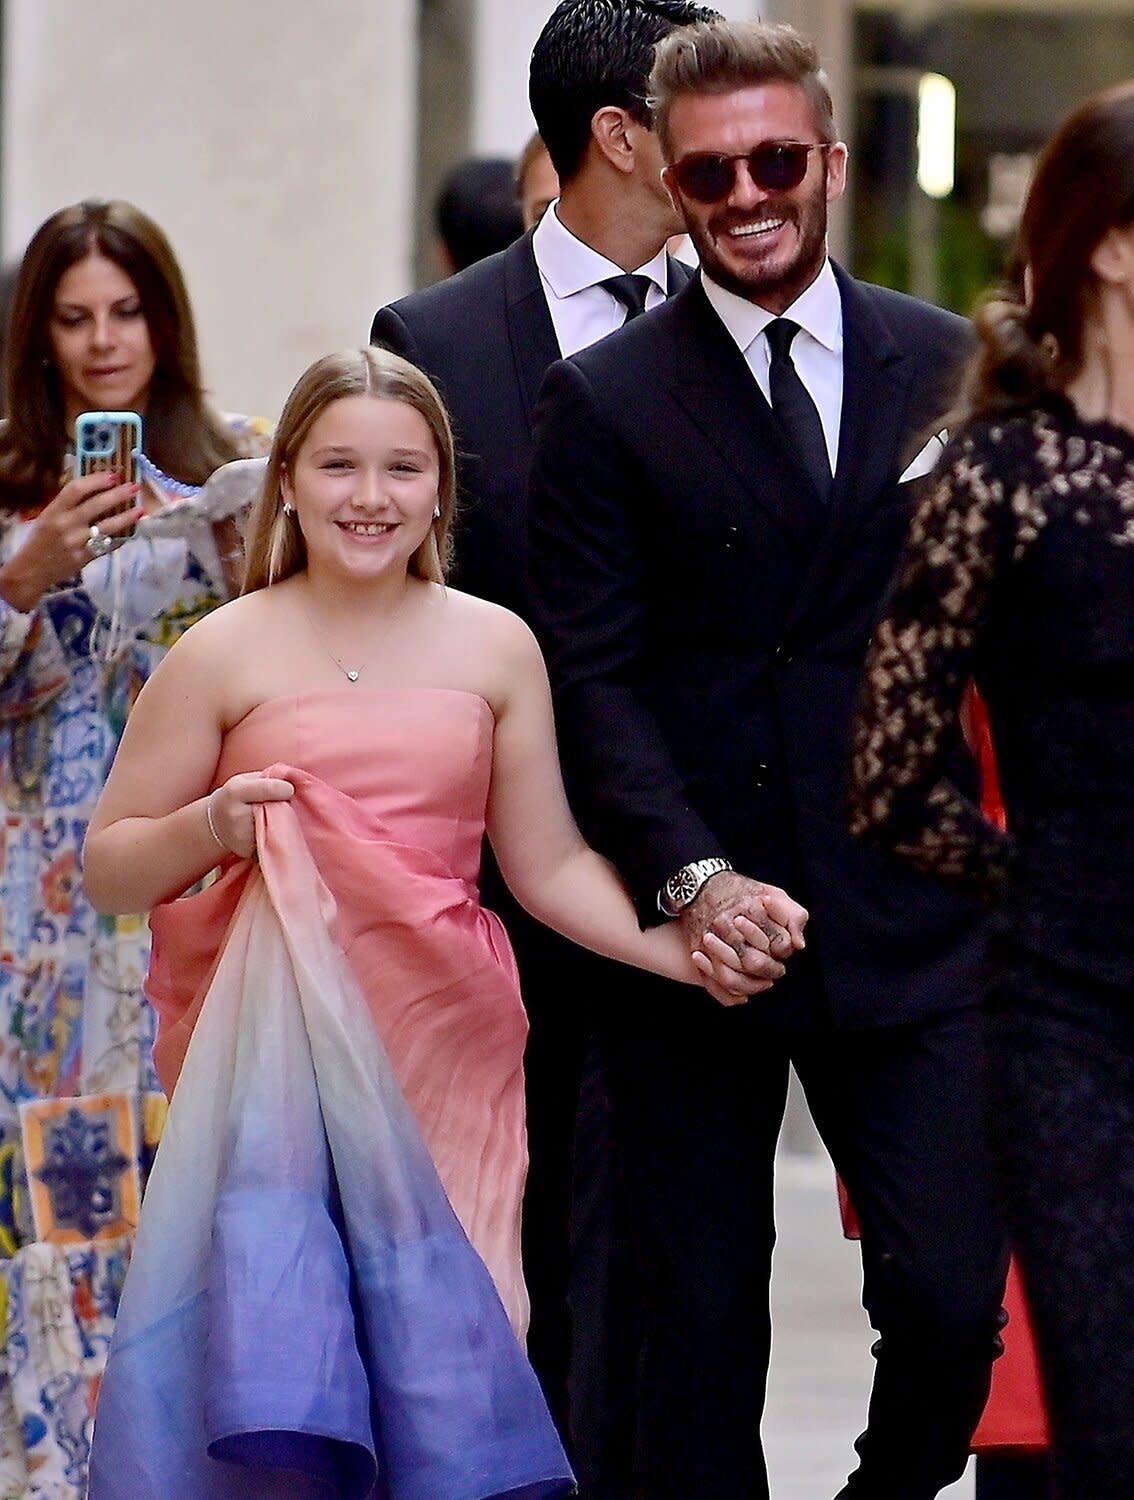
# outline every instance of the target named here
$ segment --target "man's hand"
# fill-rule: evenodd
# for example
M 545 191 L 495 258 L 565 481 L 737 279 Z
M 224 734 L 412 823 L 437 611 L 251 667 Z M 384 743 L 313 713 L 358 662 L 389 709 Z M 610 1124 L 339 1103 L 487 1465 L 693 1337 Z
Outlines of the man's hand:
M 808 912 L 781 889 L 728 870 L 711 876 L 679 918 L 690 946 L 692 960 L 708 993 L 722 1005 L 737 1005 L 770 988 L 785 972 L 784 965 L 793 953 L 803 948 Z

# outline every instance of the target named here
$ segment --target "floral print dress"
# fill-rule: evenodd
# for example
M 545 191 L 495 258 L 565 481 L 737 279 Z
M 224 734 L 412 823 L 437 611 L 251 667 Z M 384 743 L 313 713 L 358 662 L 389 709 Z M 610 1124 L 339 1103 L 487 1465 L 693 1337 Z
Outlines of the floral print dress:
M 255 474 L 245 472 L 242 484 L 206 488 L 196 498 L 172 499 L 140 523 L 137 536 L 22 614 L 0 600 L 0 1327 L 0 1500 L 26 1495 L 79 1500 L 85 1495 L 90 1418 L 123 1278 L 147 1166 L 159 1136 L 165 1107 L 151 1062 L 155 1018 L 141 991 L 149 952 L 146 917 L 103 917 L 93 911 L 81 886 L 82 842 L 133 700 L 175 638 L 233 591 L 217 538 L 233 530 L 232 497 L 247 498 Z M 246 458 L 266 453 L 270 431 L 258 420 L 231 416 L 229 430 Z M 16 514 L 0 527 L 0 561 L 17 551 L 33 520 Z

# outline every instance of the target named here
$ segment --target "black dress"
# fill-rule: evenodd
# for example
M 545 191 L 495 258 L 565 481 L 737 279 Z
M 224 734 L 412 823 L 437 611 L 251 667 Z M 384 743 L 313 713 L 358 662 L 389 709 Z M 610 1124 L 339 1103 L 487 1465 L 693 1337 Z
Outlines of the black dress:
M 1019 416 L 973 422 L 946 454 L 940 479 L 915 519 L 901 566 L 870 654 L 855 742 L 851 826 L 927 870 L 985 892 L 995 904 L 997 938 L 989 986 L 993 1127 L 1011 1229 L 1034 1317 L 1051 1417 L 1060 1496 L 1097 1500 L 1134 1496 L 1134 434 L 1108 422 L 1086 422 L 1060 397 Z M 942 751 L 971 677 L 987 700 L 1008 820 L 1007 835 L 994 828 L 942 773 Z

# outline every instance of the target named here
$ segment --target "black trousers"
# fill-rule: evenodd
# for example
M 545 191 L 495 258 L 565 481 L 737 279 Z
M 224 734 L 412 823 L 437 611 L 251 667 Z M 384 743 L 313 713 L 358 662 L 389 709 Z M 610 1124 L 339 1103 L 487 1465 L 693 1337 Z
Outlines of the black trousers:
M 978 1454 L 975 1466 L 975 1500 L 1050 1500 L 1053 1494 L 1050 1459 L 1048 1454 L 1015 1453 L 1007 1451 L 987 1454 Z
M 776 1034 L 760 1023 L 759 1002 L 728 1010 L 690 989 L 637 980 L 640 1000 L 623 1004 L 621 1019 L 605 1027 L 608 1081 L 632 1203 L 642 1274 L 645 1325 L 635 1491 L 640 1500 L 767 1500 L 768 1481 L 759 1435 L 771 1339 L 768 1291 L 773 1243 L 773 1159 L 785 1103 L 789 1062 L 798 1070 L 813 1116 L 861 1217 L 865 1307 L 879 1336 L 867 1427 L 856 1444 L 860 1462 L 842 1494 L 860 1500 L 928 1500 L 963 1472 L 970 1437 L 986 1400 L 998 1331 L 1006 1259 L 984 1134 L 982 1044 L 979 1014 L 972 1008 L 909 1025 L 843 1034 L 818 1025 L 805 1035 Z
M 995 1091 L 992 1102 L 993 1142 L 1001 1171 L 1009 1229 L 1028 1296 L 1052 1428 L 1055 1493 L 1062 1500 L 1129 1500 L 1134 1494 L 1134 991 L 1104 984 L 1001 945 L 989 1005 L 989 1048 Z

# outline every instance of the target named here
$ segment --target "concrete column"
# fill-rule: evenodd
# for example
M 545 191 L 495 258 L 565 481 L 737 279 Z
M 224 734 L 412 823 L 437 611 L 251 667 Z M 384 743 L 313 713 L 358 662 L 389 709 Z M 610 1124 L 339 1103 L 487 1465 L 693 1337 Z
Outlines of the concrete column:
M 541 29 L 555 7 L 549 0 L 476 0 L 473 34 L 473 85 L 470 154 L 516 156 L 534 128 L 527 100 L 528 69 L 532 49 Z
M 221 406 L 275 416 L 285 393 L 308 362 L 333 348 L 365 342 L 373 309 L 411 286 L 413 180 L 417 115 L 416 0 L 322 0 L 318 6 L 266 0 L 195 0 L 192 5 L 139 5 L 132 0 L 6 0 L 3 87 L 3 215 L 5 256 L 18 255 L 35 227 L 58 207 L 88 196 L 129 198 L 167 231 L 189 282 L 208 380 Z
M 769 0 L 758 12 L 768 21 L 788 23 L 815 40 L 830 83 L 837 127 L 841 138 L 851 147 L 851 161 L 847 192 L 831 213 L 829 235 L 831 254 L 843 264 L 848 264 L 850 255 L 850 226 L 853 215 L 854 168 L 853 133 L 855 114 L 853 63 L 852 8 L 848 0 Z

